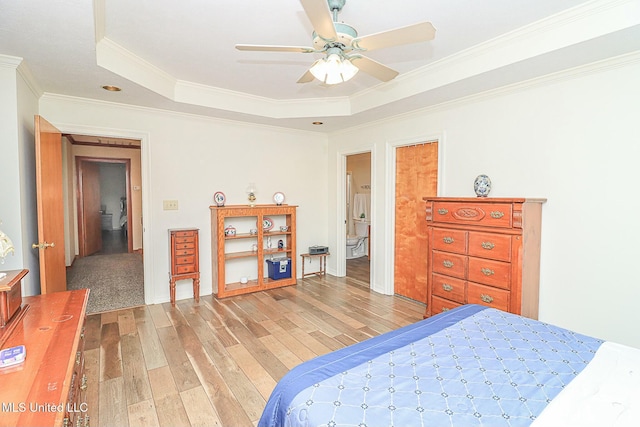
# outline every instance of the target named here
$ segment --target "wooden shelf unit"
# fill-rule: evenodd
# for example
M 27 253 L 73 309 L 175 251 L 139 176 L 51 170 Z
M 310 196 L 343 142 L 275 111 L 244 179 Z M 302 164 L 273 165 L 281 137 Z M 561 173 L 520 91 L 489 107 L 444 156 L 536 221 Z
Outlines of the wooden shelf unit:
M 257 205 L 253 207 L 245 205 L 211 206 L 212 278 L 214 293 L 221 298 L 296 284 L 296 205 Z M 291 276 L 275 280 L 268 277 L 266 260 L 285 258 L 289 259 Z M 265 218 L 273 219 L 273 227 L 270 231 L 263 229 L 262 225 Z M 232 226 L 236 229 L 236 235 L 225 235 L 225 229 Z M 284 249 L 278 249 L 278 240 L 283 240 Z M 247 283 L 241 283 L 241 277 L 247 277 Z M 280 231 L 280 226 L 287 226 L 287 231 Z M 255 234 L 251 233 L 252 228 L 256 230 Z M 270 239 L 272 247 L 267 246 Z M 255 251 L 250 248 L 255 244 Z

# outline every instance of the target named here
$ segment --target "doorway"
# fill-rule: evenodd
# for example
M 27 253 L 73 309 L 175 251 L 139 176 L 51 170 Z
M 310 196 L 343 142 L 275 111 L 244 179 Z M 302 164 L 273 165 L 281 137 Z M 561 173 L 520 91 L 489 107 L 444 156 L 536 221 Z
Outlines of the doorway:
M 142 250 L 141 211 L 142 206 L 141 183 L 141 141 L 126 140 L 119 138 L 103 138 L 78 135 L 65 135 L 68 141 L 67 148 L 68 169 L 71 173 L 71 165 L 75 166 L 69 180 L 74 189 L 68 192 L 73 201 L 69 204 L 77 237 L 73 249 L 74 259 L 68 270 L 68 289 L 87 288 L 91 290 L 87 312 L 96 313 L 145 304 L 144 267 Z
M 370 286 L 371 238 L 371 152 L 365 152 L 346 156 L 346 168 L 345 211 L 346 247 L 345 251 L 346 263 L 346 276 L 368 287 Z

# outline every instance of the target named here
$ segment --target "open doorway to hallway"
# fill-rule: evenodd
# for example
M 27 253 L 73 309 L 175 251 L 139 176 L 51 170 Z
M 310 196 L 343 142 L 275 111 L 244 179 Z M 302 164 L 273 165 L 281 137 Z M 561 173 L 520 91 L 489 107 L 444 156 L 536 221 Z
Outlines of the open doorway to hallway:
M 371 152 L 366 152 L 346 156 L 346 198 L 345 202 L 346 234 L 346 276 L 368 285 L 370 284 L 370 271 L 371 253 L 370 242 L 371 232 Z
M 71 250 L 72 262 L 67 272 L 67 289 L 87 288 L 91 290 L 87 309 L 88 313 L 104 312 L 144 304 L 144 274 L 142 248 L 141 214 L 142 210 L 141 165 L 140 141 L 111 138 L 90 137 L 79 135 L 64 135 L 67 139 L 66 150 L 68 185 L 68 203 L 70 228 L 75 231 L 76 238 Z

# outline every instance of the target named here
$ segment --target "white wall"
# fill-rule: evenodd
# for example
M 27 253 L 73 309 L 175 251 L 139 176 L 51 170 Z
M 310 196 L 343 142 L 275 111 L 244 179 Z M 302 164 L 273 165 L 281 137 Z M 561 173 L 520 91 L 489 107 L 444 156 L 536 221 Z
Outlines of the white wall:
M 636 331 L 640 320 L 640 284 L 634 268 L 639 259 L 640 225 L 640 200 L 637 196 L 640 147 L 640 55 L 622 58 L 545 79 L 386 121 L 331 135 L 329 143 L 329 189 L 338 188 L 339 159 L 342 152 L 368 147 L 373 150 L 376 174 L 372 185 L 375 195 L 373 216 L 377 230 L 386 227 L 387 233 L 377 232 L 373 237 L 372 267 L 376 269 L 376 288 L 385 289 L 384 279 L 392 267 L 388 259 L 383 262 L 386 248 L 393 244 L 391 219 L 385 217 L 385 205 L 390 193 L 384 179 L 394 171 L 387 163 L 390 145 L 405 140 L 418 140 L 434 135 L 442 135 L 441 196 L 474 196 L 472 182 L 479 173 L 489 174 L 493 184 L 491 196 L 543 197 L 549 199 L 543 208 L 540 319 L 592 335 L 640 347 L 640 334 Z M 336 200 L 331 198 L 329 229 L 339 228 L 339 208 Z M 329 243 L 335 247 L 338 233 L 331 233 Z M 336 260 L 331 258 L 329 268 L 336 270 Z
M 39 281 L 38 252 L 31 249 L 30 242 L 37 242 L 37 222 L 33 221 L 35 217 L 35 187 L 33 134 L 34 122 L 33 116 L 37 113 L 37 97 L 34 90 L 26 82 L 18 70 L 20 59 L 0 55 L 0 183 L 0 219 L 2 223 L 0 227 L 14 242 L 15 252 L 7 257 L 4 264 L 0 264 L 0 270 L 10 270 L 26 268 L 31 271 L 22 282 L 22 295 L 31 295 L 39 293 Z
M 257 203 L 273 203 L 272 196 L 277 191 L 285 192 L 287 204 L 298 205 L 297 226 L 298 233 L 297 246 L 300 254 L 317 242 L 327 240 L 327 174 L 325 166 L 327 155 L 327 137 L 321 134 L 286 130 L 140 108 L 134 108 L 64 97 L 44 96 L 40 102 L 41 115 L 62 131 L 82 132 L 95 135 L 142 138 L 142 181 L 144 237 L 143 235 L 146 303 L 169 302 L 169 275 L 168 228 L 195 227 L 200 229 L 201 294 L 211 294 L 211 270 L 210 207 L 214 192 L 223 191 L 227 197 L 227 204 L 246 204 L 245 189 L 250 182 L 255 182 L 257 187 Z M 190 281 L 178 282 L 177 299 L 190 298 L 192 290 Z M 179 200 L 179 211 L 163 211 L 163 200 Z

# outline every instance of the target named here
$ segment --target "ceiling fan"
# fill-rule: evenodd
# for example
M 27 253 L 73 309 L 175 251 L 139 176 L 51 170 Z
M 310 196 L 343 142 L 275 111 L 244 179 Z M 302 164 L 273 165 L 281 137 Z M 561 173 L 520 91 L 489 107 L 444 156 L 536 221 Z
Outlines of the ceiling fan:
M 349 80 L 360 70 L 384 82 L 394 79 L 400 73 L 384 65 L 363 55 L 362 52 L 389 47 L 432 40 L 435 36 L 435 29 L 431 23 L 423 22 L 365 36 L 358 37 L 357 32 L 352 26 L 337 21 L 337 16 L 345 4 L 346 0 L 300 0 L 306 14 L 311 22 L 314 29 L 313 36 L 313 47 L 236 44 L 236 49 L 244 51 L 261 51 L 307 53 L 324 53 L 325 57 L 316 61 L 298 81 L 298 83 L 306 83 L 311 81 L 315 78 L 327 84 L 335 84 Z

